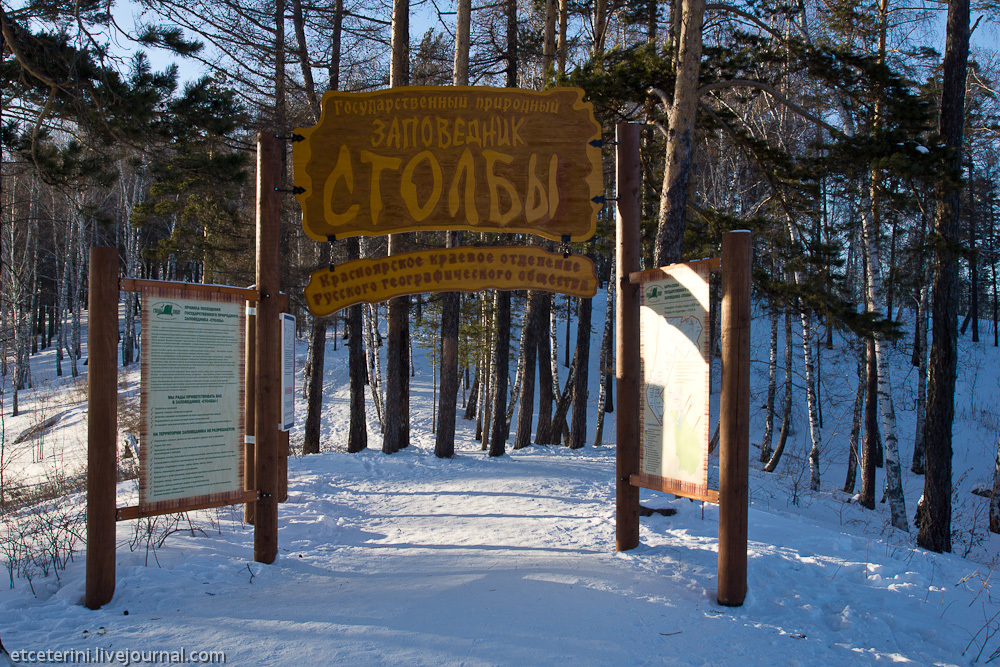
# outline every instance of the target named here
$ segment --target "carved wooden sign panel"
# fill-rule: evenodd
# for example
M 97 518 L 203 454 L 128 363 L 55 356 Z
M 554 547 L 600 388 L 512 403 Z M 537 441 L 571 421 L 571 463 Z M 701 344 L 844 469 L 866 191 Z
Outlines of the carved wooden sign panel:
M 537 247 L 518 246 L 478 247 L 466 246 L 452 249 L 436 249 L 398 254 L 383 258 L 355 260 L 313 272 L 305 293 L 308 308 L 315 316 L 324 316 L 359 302 L 377 303 L 398 296 L 416 293 L 446 291 L 476 291 L 488 288 L 505 290 L 528 289 L 556 292 L 586 298 L 593 297 L 598 286 L 593 261 L 583 256 L 551 253 Z
M 475 87 L 405 87 L 366 93 L 327 92 L 323 97 L 321 119 L 315 127 L 295 129 L 305 140 L 293 144 L 294 179 L 306 233 L 318 241 L 357 235 L 373 236 L 404 231 L 458 229 L 479 231 L 532 233 L 559 241 L 566 235 L 576 242 L 593 236 L 603 190 L 600 141 L 601 133 L 590 103 L 584 102 L 582 88 L 556 88 L 545 91 Z

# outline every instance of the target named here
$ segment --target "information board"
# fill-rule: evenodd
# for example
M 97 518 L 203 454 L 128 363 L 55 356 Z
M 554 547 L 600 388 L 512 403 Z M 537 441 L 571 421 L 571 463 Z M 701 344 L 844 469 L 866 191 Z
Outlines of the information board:
M 639 481 L 641 486 L 703 499 L 708 493 L 709 402 L 709 272 L 718 266 L 718 259 L 669 266 L 633 274 L 632 280 L 641 284 L 640 340 L 642 427 Z
M 245 298 L 231 294 L 187 291 L 180 287 L 142 287 L 141 370 L 141 426 L 139 512 L 153 512 L 227 500 L 241 501 L 244 489 L 244 432 Z
M 296 321 L 293 315 L 286 313 L 281 313 L 281 331 L 282 353 L 281 361 L 282 399 L 282 404 L 280 430 L 288 432 L 294 425 L 294 409 L 295 387 L 294 377 L 295 365 L 295 335 Z

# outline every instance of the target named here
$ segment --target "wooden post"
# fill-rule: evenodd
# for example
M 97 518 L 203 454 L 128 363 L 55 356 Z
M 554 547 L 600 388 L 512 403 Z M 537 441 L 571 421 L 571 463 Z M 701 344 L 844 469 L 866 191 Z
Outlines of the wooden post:
M 640 442 L 640 395 L 639 322 L 640 300 L 639 286 L 629 282 L 629 273 L 640 270 L 640 201 L 641 175 L 639 155 L 640 125 L 623 123 L 617 126 L 617 206 L 616 229 L 617 238 L 616 261 L 617 266 L 616 339 L 616 384 L 618 392 L 616 463 L 616 551 L 623 551 L 637 547 L 639 543 L 639 489 L 631 484 L 630 477 L 639 472 Z
M 255 442 L 254 438 L 255 428 L 256 374 L 256 314 L 247 314 L 246 322 L 245 398 L 245 428 L 246 432 L 245 445 L 244 486 L 246 490 L 255 490 Z M 244 521 L 252 526 L 255 522 L 255 516 L 256 502 L 247 502 L 244 509 Z M 252 306 L 255 312 L 257 303 Z
M 256 273 L 259 296 L 257 307 L 256 328 L 255 436 L 255 479 L 258 496 L 255 512 L 254 561 L 271 564 L 277 556 L 277 504 L 279 423 L 280 417 L 280 356 L 281 352 L 279 319 L 280 257 L 280 202 L 277 190 L 281 166 L 280 140 L 272 132 L 258 134 Z
M 739 606 L 743 604 L 747 590 L 747 534 L 748 512 L 750 339 L 750 311 L 752 244 L 750 231 L 741 230 L 726 233 L 723 237 L 722 254 L 722 290 L 721 335 L 722 368 L 720 408 L 720 470 L 718 588 L 717 599 L 720 605 Z
M 97 609 L 111 600 L 115 589 L 116 555 L 116 488 L 117 392 L 117 349 L 119 289 L 118 280 L 119 257 L 116 247 L 91 247 L 89 262 L 88 396 L 87 538 L 85 604 L 89 609 Z

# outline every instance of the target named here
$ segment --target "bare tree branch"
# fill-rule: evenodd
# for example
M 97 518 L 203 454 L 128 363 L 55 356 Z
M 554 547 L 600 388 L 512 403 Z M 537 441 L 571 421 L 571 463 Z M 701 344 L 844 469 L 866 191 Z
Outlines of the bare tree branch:
M 835 135 L 844 134 L 841 130 L 827 123 L 814 115 L 799 105 L 793 102 L 769 85 L 758 81 L 745 79 L 736 79 L 734 80 L 720 81 L 707 84 L 700 89 L 699 94 L 703 94 L 714 90 L 737 87 L 746 87 L 755 88 L 765 92 L 784 105 L 790 110 L 804 118 L 819 125 Z

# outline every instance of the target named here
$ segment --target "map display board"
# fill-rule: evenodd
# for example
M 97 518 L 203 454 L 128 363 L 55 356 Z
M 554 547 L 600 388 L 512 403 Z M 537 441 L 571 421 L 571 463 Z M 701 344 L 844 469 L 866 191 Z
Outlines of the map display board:
M 186 507 L 226 501 L 241 502 L 244 495 L 244 484 L 245 298 L 233 294 L 191 291 L 176 287 L 142 287 L 141 365 L 141 426 L 139 512 L 183 511 Z
M 303 140 L 293 144 L 294 181 L 307 235 L 316 240 L 423 230 L 464 230 L 533 233 L 558 241 L 565 235 L 578 242 L 593 235 L 604 192 L 601 156 L 601 129 L 581 88 L 560 87 L 542 91 L 507 88 L 447 86 L 418 86 L 359 93 L 332 91 L 323 94 L 321 119 L 314 127 L 294 130 Z
M 690 497 L 705 498 L 708 494 L 709 400 L 709 272 L 719 266 L 718 259 L 674 265 L 632 274 L 632 281 L 641 283 L 640 336 L 642 431 L 640 451 L 639 485 Z

